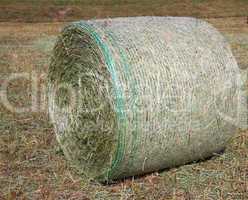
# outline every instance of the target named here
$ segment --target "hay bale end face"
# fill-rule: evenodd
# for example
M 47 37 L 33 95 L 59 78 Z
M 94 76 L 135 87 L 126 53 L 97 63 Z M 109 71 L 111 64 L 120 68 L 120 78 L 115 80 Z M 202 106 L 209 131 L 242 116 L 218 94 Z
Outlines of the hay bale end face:
M 66 156 L 80 172 L 94 179 L 105 181 L 141 174 L 179 165 L 209 157 L 214 153 L 223 150 L 227 142 L 236 131 L 235 121 L 238 114 L 238 91 L 237 80 L 239 76 L 239 70 L 228 44 L 218 31 L 206 22 L 192 18 L 164 17 L 133 17 L 84 21 L 72 23 L 63 30 L 55 46 L 49 70 L 49 112 L 54 125 L 57 138 Z

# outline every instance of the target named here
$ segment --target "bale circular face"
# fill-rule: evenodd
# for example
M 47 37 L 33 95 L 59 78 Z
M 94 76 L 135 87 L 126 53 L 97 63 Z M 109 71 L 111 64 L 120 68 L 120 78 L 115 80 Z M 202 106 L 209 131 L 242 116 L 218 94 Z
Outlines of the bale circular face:
M 218 31 L 204 21 L 191 18 L 165 17 L 133 17 L 123 18 L 83 21 L 72 23 L 64 29 L 57 41 L 49 69 L 48 83 L 49 87 L 49 112 L 54 125 L 57 138 L 66 156 L 77 168 L 81 172 L 94 179 L 105 181 L 141 174 L 183 164 L 208 157 L 214 153 L 223 150 L 227 142 L 237 129 L 239 97 L 238 85 L 239 73 L 238 67 L 228 44 Z
M 110 75 L 108 72 L 103 60 L 103 53 L 94 38 L 87 30 L 81 29 L 76 26 L 70 26 L 65 29 L 63 33 L 59 38 L 55 47 L 53 56 L 49 71 L 49 93 L 50 99 L 49 108 L 51 116 L 56 128 L 57 136 L 58 140 L 68 159 L 77 166 L 81 166 L 78 169 L 91 177 L 97 177 L 108 172 L 113 158 L 111 157 L 116 147 L 116 136 L 115 134 L 116 124 L 114 108 L 112 104 L 111 93 Z

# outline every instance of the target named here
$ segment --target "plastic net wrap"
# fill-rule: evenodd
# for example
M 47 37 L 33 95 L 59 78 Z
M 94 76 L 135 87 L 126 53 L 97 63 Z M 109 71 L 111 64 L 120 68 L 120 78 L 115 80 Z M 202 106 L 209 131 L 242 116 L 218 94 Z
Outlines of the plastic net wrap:
M 89 177 L 103 181 L 141 174 L 183 164 L 208 157 L 224 149 L 225 145 L 237 129 L 240 114 L 239 103 L 240 96 L 238 83 L 240 76 L 238 67 L 227 42 L 217 30 L 204 21 L 192 18 L 168 17 L 132 17 L 122 18 L 81 21 L 70 24 L 62 32 L 55 46 L 49 70 L 49 112 L 54 125 L 57 138 L 66 156 L 78 169 Z

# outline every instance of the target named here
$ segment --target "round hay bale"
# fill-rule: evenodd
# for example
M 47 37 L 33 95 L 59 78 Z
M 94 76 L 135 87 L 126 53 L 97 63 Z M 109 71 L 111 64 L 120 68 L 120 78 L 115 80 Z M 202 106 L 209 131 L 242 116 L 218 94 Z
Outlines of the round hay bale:
M 238 87 L 237 83 L 239 72 L 236 62 L 226 41 L 217 30 L 204 21 L 192 18 L 168 17 L 132 17 L 122 18 L 82 21 L 76 22 L 69 25 L 62 31 L 55 46 L 49 70 L 49 112 L 55 128 L 57 139 L 63 150 L 65 155 L 79 171 L 94 179 L 105 181 L 141 174 L 175 166 L 206 158 L 224 149 L 227 142 L 236 131 L 236 119 L 238 115 Z

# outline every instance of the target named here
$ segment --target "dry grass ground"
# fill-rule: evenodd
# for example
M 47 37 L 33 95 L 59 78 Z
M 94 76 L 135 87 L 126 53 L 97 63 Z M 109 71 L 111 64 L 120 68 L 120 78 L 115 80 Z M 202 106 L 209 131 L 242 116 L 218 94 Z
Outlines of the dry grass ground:
M 59 21 L 69 21 L 77 19 L 110 17 L 123 16 L 152 15 L 164 16 L 166 15 L 179 16 L 212 17 L 248 16 L 248 0 L 166 0 L 92 0 L 0 0 L 0 21 L 38 22 Z
M 66 161 L 56 142 L 53 130 L 48 121 L 46 109 L 36 113 L 15 114 L 7 110 L 4 106 L 0 104 L 0 199 L 100 199 L 178 199 L 248 199 L 248 131 L 238 131 L 223 155 L 218 155 L 207 161 L 188 165 L 132 179 L 123 180 L 111 185 L 101 185 L 87 180 L 76 174 Z M 30 72 L 34 70 L 40 75 L 40 89 L 44 84 L 45 76 L 49 62 L 48 58 L 55 38 L 64 24 L 57 23 L 24 24 L 20 23 L 0 23 L 0 85 L 11 72 Z M 207 19 L 213 24 L 227 37 L 231 44 L 240 66 L 244 68 L 248 66 L 248 25 L 245 17 L 239 18 Z M 31 90 L 29 81 L 17 80 L 9 84 L 9 97 L 12 104 L 25 106 L 30 103 Z

